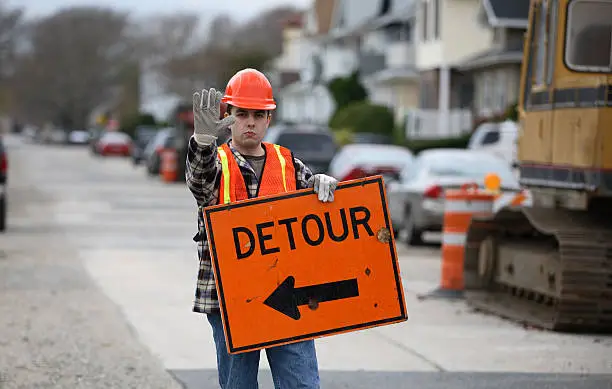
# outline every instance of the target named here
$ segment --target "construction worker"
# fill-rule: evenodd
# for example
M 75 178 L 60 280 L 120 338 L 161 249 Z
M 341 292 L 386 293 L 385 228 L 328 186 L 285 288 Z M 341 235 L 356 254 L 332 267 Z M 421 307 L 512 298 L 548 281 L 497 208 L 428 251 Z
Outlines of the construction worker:
M 206 314 L 212 329 L 217 355 L 219 382 L 222 389 L 256 389 L 260 351 L 232 355 L 227 352 L 209 251 L 202 211 L 203 207 L 237 201 L 260 196 L 313 187 L 319 200 L 325 202 L 333 201 L 337 181 L 332 177 L 321 174 L 313 175 L 311 171 L 286 148 L 262 142 L 271 118 L 271 111 L 276 108 L 271 85 L 265 75 L 255 69 L 244 69 L 235 74 L 228 83 L 224 96 L 213 88 L 195 93 L 193 102 L 194 118 L 194 134 L 190 139 L 187 153 L 186 176 L 187 184 L 198 204 L 198 225 L 199 231 L 194 240 L 198 241 L 200 265 L 193 311 Z M 266 349 L 275 387 L 284 389 L 301 388 L 319 388 L 318 366 L 314 341 L 310 340 Z M 228 127 L 232 130 L 230 140 L 217 147 L 217 133 Z M 220 102 L 227 104 L 225 118 L 220 120 Z M 258 320 L 244 317 L 244 320 Z

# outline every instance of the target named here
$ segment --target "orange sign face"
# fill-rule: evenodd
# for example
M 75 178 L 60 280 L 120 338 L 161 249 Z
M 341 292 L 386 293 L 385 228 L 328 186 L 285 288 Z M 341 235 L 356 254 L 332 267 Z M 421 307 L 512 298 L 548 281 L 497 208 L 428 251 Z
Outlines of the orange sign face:
M 311 189 L 252 199 L 228 205 L 219 205 L 206 208 L 204 213 L 228 351 L 233 354 L 404 321 L 407 317 L 403 290 L 382 178 L 378 176 L 339 183 L 332 203 L 321 203 Z

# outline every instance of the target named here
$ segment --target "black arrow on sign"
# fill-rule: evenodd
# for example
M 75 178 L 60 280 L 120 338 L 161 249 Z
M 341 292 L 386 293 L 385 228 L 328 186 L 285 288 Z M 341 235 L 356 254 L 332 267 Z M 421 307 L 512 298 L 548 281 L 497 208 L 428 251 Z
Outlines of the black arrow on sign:
M 316 285 L 295 288 L 295 280 L 293 276 L 288 276 L 271 294 L 264 302 L 264 304 L 277 311 L 295 320 L 299 320 L 301 316 L 298 307 L 304 305 L 308 305 L 316 309 L 319 303 L 359 296 L 357 279 L 352 279 L 327 283 Z

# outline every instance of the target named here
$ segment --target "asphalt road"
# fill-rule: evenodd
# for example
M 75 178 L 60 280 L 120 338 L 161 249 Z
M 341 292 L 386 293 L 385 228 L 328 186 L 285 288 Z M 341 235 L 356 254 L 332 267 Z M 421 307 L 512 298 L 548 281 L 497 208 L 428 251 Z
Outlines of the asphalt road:
M 126 159 L 92 157 L 84 148 L 32 145 L 10 138 L 9 230 L 0 236 L 0 388 L 174 388 L 203 389 L 216 388 L 215 354 L 206 318 L 191 312 L 197 267 L 196 249 L 191 239 L 196 230 L 195 204 L 184 184 L 162 184 Z M 612 389 L 612 366 L 612 338 L 564 335 L 526 329 L 500 319 L 472 312 L 462 301 L 418 300 L 418 295 L 437 287 L 440 263 L 437 247 L 410 248 L 399 245 L 398 250 L 410 318 L 407 323 L 324 338 L 317 341 L 323 388 L 450 388 L 543 388 Z M 262 354 L 260 388 L 271 388 L 267 362 Z

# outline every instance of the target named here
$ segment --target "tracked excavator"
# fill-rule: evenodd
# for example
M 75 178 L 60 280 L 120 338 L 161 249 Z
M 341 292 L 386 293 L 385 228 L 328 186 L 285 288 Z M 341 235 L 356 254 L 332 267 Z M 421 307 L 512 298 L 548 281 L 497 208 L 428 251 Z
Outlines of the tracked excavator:
M 518 159 L 521 184 L 533 194 L 533 206 L 520 208 L 504 208 L 491 217 L 474 217 L 468 231 L 465 249 L 464 276 L 464 292 L 467 303 L 475 308 L 531 326 L 554 331 L 581 333 L 612 333 L 612 0 L 532 0 L 524 46 L 519 103 L 519 118 Z

